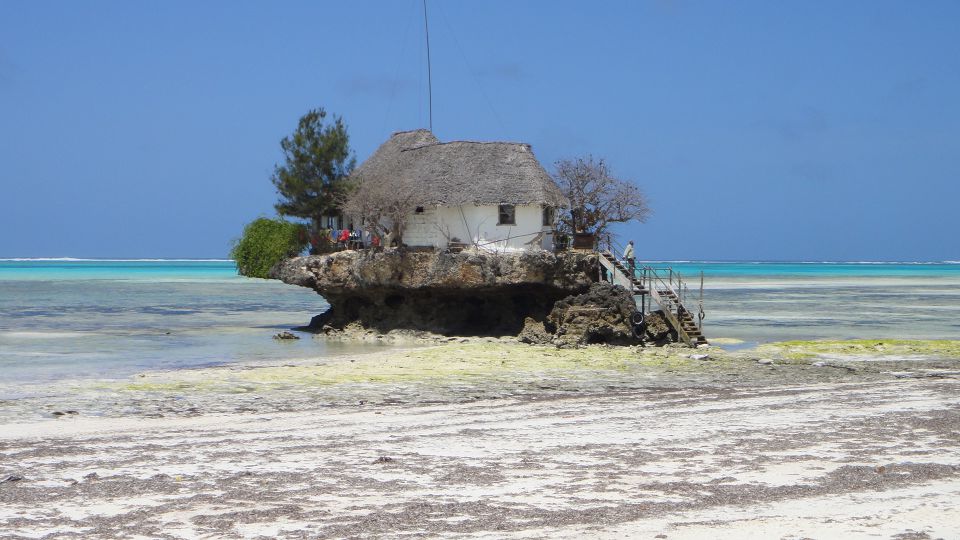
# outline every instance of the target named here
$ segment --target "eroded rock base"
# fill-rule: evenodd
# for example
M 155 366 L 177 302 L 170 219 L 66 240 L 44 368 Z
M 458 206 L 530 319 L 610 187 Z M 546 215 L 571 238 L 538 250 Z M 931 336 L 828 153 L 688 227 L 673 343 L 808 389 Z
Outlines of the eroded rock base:
M 352 324 L 382 333 L 398 330 L 422 331 L 447 336 L 491 336 L 518 335 L 523 328 L 525 319 L 531 317 L 537 320 L 545 320 L 556 302 L 570 294 L 563 290 L 544 286 L 525 285 L 521 286 L 506 286 L 488 289 L 460 290 L 417 289 L 373 290 L 367 294 L 335 295 L 326 297 L 332 308 L 311 321 L 310 327 L 319 330 L 325 327 L 340 330 Z
M 583 294 L 570 296 L 556 302 L 547 319 L 547 328 L 553 328 L 556 339 L 567 345 L 595 344 L 602 343 L 618 345 L 630 345 L 638 343 L 642 335 L 642 327 L 638 324 L 636 329 L 631 320 L 637 310 L 634 298 L 625 288 L 604 283 L 595 283 Z
M 461 253 L 388 250 L 347 252 L 290 259 L 274 269 L 273 276 L 285 282 L 311 288 L 326 298 L 331 307 L 326 313 L 316 316 L 306 328 L 317 332 L 351 334 L 371 332 L 385 334 L 401 331 L 446 336 L 517 336 L 521 342 L 565 347 L 592 344 L 632 345 L 644 342 L 664 344 L 675 340 L 664 320 L 655 316 L 645 325 L 637 319 L 635 299 L 625 288 L 599 281 L 597 255 L 590 253 L 555 254 L 544 252 L 529 252 L 509 254 Z
M 324 314 L 316 316 L 305 329 L 316 332 L 355 335 L 359 332 L 387 334 L 399 331 L 444 336 L 516 336 L 520 342 L 532 344 L 551 344 L 561 347 L 573 347 L 591 344 L 636 345 L 645 342 L 663 344 L 675 341 L 675 334 L 662 330 L 666 323 L 662 317 L 652 313 L 652 333 L 645 335 L 648 324 L 635 324 L 636 307 L 632 296 L 623 288 L 604 283 L 595 283 L 583 294 L 568 295 L 563 291 L 547 287 L 505 287 L 473 294 L 447 294 L 435 291 L 393 291 L 362 296 L 357 295 L 329 300 L 333 307 Z

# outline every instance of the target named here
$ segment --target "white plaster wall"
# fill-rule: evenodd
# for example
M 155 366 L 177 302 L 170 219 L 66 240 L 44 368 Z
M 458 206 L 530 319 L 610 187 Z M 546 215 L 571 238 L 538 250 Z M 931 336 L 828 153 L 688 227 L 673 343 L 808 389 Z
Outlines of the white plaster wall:
M 473 205 L 465 205 L 461 208 L 455 207 L 442 207 L 437 209 L 435 233 L 432 244 L 414 244 L 408 240 L 409 245 L 432 245 L 436 247 L 445 247 L 448 237 L 455 237 L 468 244 L 477 243 L 481 249 L 492 251 L 510 251 L 526 249 L 542 249 L 551 227 L 542 227 L 542 209 L 540 205 L 515 206 L 515 225 L 497 225 L 498 217 L 498 205 L 477 206 Z M 552 250 L 552 237 L 546 242 Z
M 413 213 L 409 216 L 403 239 L 406 244 L 412 246 L 440 246 L 439 241 L 444 247 L 446 243 L 437 227 L 437 219 L 438 209 L 435 207 L 424 207 L 424 212 L 420 213 Z
M 515 225 L 497 225 L 498 217 L 498 205 L 477 206 L 473 205 L 465 205 L 461 208 L 455 207 L 425 207 L 423 213 L 410 213 L 404 235 L 404 243 L 410 246 L 428 246 L 442 249 L 447 247 L 449 239 L 454 238 L 469 245 L 478 244 L 480 249 L 488 251 L 510 251 L 536 249 L 553 250 L 553 225 L 542 226 L 542 207 L 538 205 L 515 206 Z M 389 221 L 385 220 L 384 224 L 389 226 Z

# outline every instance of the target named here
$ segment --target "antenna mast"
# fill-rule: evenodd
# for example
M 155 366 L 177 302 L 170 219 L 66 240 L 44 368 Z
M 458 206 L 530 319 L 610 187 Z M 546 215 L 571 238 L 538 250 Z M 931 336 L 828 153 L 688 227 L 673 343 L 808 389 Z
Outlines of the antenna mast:
M 429 121 L 429 128 L 432 132 L 432 79 L 430 55 L 430 51 L 429 32 L 427 18 L 427 5 L 426 0 L 423 0 L 424 23 L 426 36 L 427 61 L 428 65 L 428 99 Z

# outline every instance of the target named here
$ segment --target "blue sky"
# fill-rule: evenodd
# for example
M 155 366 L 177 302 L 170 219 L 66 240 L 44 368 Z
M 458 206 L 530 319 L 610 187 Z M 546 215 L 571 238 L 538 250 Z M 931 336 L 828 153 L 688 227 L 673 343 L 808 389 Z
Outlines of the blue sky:
M 433 63 L 434 131 L 443 140 L 509 140 L 529 142 L 548 171 L 557 159 L 588 154 L 606 158 L 618 175 L 636 181 L 650 196 L 655 213 L 648 223 L 620 227 L 622 237 L 636 239 L 640 258 L 734 260 L 960 260 L 956 206 L 960 197 L 960 2 L 857 1 L 546 2 L 431 0 L 429 4 Z M 337 2 L 62 2 L 5 0 L 0 3 L 0 257 L 221 257 L 248 220 L 271 213 L 276 196 L 268 177 L 280 157 L 279 142 L 307 109 L 321 106 L 345 118 L 359 162 L 394 131 L 427 126 L 426 69 L 420 0 Z

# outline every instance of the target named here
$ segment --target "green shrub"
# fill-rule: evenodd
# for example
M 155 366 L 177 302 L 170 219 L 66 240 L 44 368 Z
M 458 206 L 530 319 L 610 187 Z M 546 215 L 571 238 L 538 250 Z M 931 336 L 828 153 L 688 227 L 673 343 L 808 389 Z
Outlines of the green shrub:
M 304 225 L 278 219 L 258 218 L 245 226 L 242 237 L 236 241 L 231 251 L 231 257 L 235 262 L 239 274 L 250 277 L 267 278 L 270 269 L 276 264 L 284 259 L 298 255 L 306 248 L 308 236 Z

